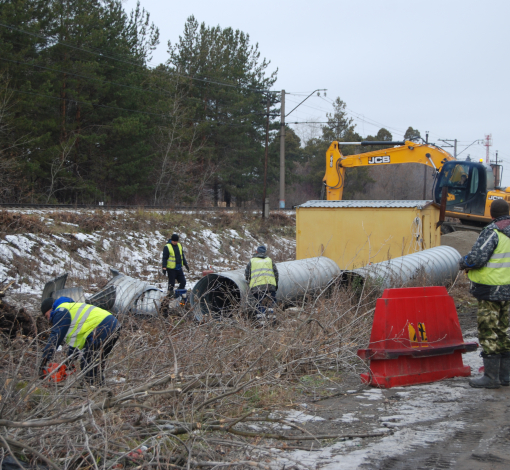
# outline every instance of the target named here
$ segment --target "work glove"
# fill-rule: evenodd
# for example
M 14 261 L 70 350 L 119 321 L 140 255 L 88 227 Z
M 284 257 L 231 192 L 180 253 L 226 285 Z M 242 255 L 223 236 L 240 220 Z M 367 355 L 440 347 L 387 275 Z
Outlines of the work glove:
M 166 269 L 162 269 L 162 273 L 165 277 L 166 273 Z
M 189 265 L 187 263 L 185 266 L 188 272 L 190 271 Z

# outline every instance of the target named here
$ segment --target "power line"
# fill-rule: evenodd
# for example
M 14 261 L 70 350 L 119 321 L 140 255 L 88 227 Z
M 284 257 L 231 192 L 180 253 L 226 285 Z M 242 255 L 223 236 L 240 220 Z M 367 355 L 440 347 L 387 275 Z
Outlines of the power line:
M 58 44 L 72 49 L 81 51 L 124 63 L 138 67 L 150 69 L 150 67 L 133 62 L 116 58 L 112 55 L 106 54 L 99 49 L 95 49 L 100 52 L 97 52 L 60 41 L 57 41 L 49 37 L 26 31 L 7 24 L 0 23 L 0 26 L 6 28 L 44 40 L 51 41 L 53 45 Z M 244 87 L 241 85 L 237 85 L 206 79 L 202 79 L 183 74 L 173 71 L 167 71 L 166 74 L 175 75 L 180 77 L 211 84 L 235 88 L 247 89 L 255 92 L 264 93 L 279 93 L 279 91 L 274 91 L 248 87 Z M 152 70 L 159 71 L 153 67 Z
M 405 131 L 401 129 L 386 125 L 385 124 L 372 119 L 366 117 L 362 114 L 355 111 L 351 109 L 346 106 L 345 109 L 356 118 L 362 121 L 372 125 L 379 126 L 383 128 L 390 129 L 397 132 L 401 135 L 405 135 Z M 321 96 L 320 98 L 327 102 L 334 105 L 334 101 L 330 99 Z
M 5 89 L 9 91 L 43 97 L 55 100 L 60 100 L 83 104 L 95 107 L 99 107 L 124 111 L 161 117 L 168 118 L 168 114 L 161 114 L 119 107 L 88 102 L 67 98 L 58 97 L 20 90 L 8 88 Z M 217 121 L 205 120 L 197 120 L 192 122 L 195 124 L 209 123 L 217 127 L 221 126 L 236 127 L 244 127 L 248 125 L 255 126 L 258 124 L 253 122 L 250 123 L 246 122 L 241 124 L 221 123 Z M 245 118 L 251 115 L 246 115 L 244 116 L 239 116 L 239 118 Z M 40 103 L 38 106 L 42 106 Z M 261 127 L 263 124 L 259 124 Z
M 74 73 L 67 70 L 63 70 L 55 69 L 25 62 L 17 61 L 0 57 L 0 60 L 13 63 L 19 64 L 25 66 L 30 66 L 42 69 L 59 73 L 64 73 L 73 76 L 86 79 L 114 85 L 124 87 L 141 91 L 154 93 L 161 94 L 162 91 L 151 90 L 129 85 L 122 84 L 117 82 L 113 82 L 108 80 L 104 80 L 99 78 L 91 77 L 79 74 Z M 169 94 L 167 91 L 165 94 Z
M 301 106 L 305 107 L 326 113 L 330 112 L 322 108 L 318 108 L 310 105 L 308 104 L 304 104 Z M 291 100 L 287 100 L 295 104 L 300 103 L 297 101 Z
M 13 63 L 19 64 L 23 66 L 29 66 L 38 68 L 59 73 L 63 73 L 85 79 L 96 81 L 102 83 L 106 83 L 114 85 L 147 92 L 168 96 L 172 96 L 171 92 L 164 90 L 154 90 L 147 88 L 143 88 L 111 81 L 93 77 L 77 74 L 66 69 L 55 69 L 31 63 L 17 61 L 0 57 L 0 60 Z M 187 96 L 186 95 L 186 99 L 203 103 L 203 100 L 195 97 Z M 113 68 L 131 73 L 133 72 L 126 69 L 115 67 Z
M 105 105 L 96 103 L 96 104 L 79 100 L 48 95 L 16 89 L 6 88 L 8 90 L 14 92 L 44 97 L 46 98 L 73 102 L 88 105 L 94 107 L 96 106 L 106 108 L 125 111 L 162 117 L 167 117 L 167 115 L 154 113 L 143 111 Z

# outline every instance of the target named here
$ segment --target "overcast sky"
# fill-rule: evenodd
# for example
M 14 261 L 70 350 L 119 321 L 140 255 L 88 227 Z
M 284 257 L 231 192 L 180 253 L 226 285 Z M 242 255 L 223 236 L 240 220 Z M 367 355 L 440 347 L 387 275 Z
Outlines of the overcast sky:
M 477 139 L 483 140 L 486 134 L 492 134 L 491 159 L 497 150 L 505 165 L 504 184 L 510 185 L 510 135 L 507 115 L 510 109 L 510 67 L 508 50 L 510 45 L 510 0 L 352 0 L 348 1 L 258 0 L 191 0 L 175 2 L 166 0 L 141 0 L 141 5 L 151 13 L 151 18 L 160 29 L 161 43 L 154 56 L 153 65 L 167 60 L 167 41 L 175 42 L 182 33 L 186 19 L 191 15 L 210 26 L 233 27 L 249 34 L 253 43 L 258 43 L 262 55 L 271 61 L 270 70 L 279 69 L 275 88 L 299 94 L 321 88 L 327 89 L 327 98 L 312 97 L 288 117 L 288 121 L 324 121 L 326 111 L 331 111 L 331 100 L 339 97 L 344 101 L 359 133 L 364 136 L 377 133 L 380 127 L 388 128 L 394 139 L 401 139 L 408 126 L 416 127 L 423 135 L 430 130 L 430 141 L 441 144 L 440 139 L 459 139 L 458 152 Z M 485 158 L 486 147 L 475 143 L 458 157 Z M 286 97 L 288 111 L 303 98 L 297 94 Z M 137 0 L 126 0 L 125 7 L 129 12 L 135 5 Z

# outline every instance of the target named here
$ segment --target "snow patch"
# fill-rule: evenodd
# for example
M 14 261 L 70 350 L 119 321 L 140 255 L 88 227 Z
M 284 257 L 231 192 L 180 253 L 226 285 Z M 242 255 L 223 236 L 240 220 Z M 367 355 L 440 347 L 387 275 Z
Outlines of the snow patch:
M 286 420 L 290 421 L 295 422 L 303 423 L 311 421 L 325 421 L 325 419 L 321 417 L 312 415 L 306 414 L 297 410 L 290 410 L 285 412 L 286 416 Z

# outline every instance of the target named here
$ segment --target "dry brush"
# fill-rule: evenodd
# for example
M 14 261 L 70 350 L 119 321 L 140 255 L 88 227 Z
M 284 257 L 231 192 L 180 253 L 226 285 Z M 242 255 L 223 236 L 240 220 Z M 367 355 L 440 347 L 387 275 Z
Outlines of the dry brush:
M 366 342 L 372 319 L 374 295 L 360 295 L 351 289 L 330 287 L 326 293 L 304 300 L 300 308 L 278 311 L 278 326 L 256 326 L 240 309 L 227 318 L 196 323 L 191 310 L 183 317 L 164 316 L 149 318 L 122 316 L 122 335 L 109 360 L 106 372 L 107 386 L 97 389 L 85 386 L 80 371 L 72 375 L 64 382 L 58 384 L 36 378 L 36 364 L 43 342 L 37 337 L 18 336 L 13 340 L 3 339 L 1 354 L 0 445 L 5 455 L 10 454 L 22 460 L 42 463 L 51 468 L 84 468 L 105 469 L 125 467 L 187 468 L 232 466 L 230 468 L 270 468 L 271 450 L 277 441 L 318 442 L 322 439 L 344 439 L 356 436 L 339 434 L 319 435 L 285 419 L 285 408 L 299 400 L 319 399 L 331 393 L 331 388 L 340 389 L 343 380 L 365 366 L 356 357 L 357 348 Z M 62 361 L 66 358 L 62 351 L 55 359 Z

